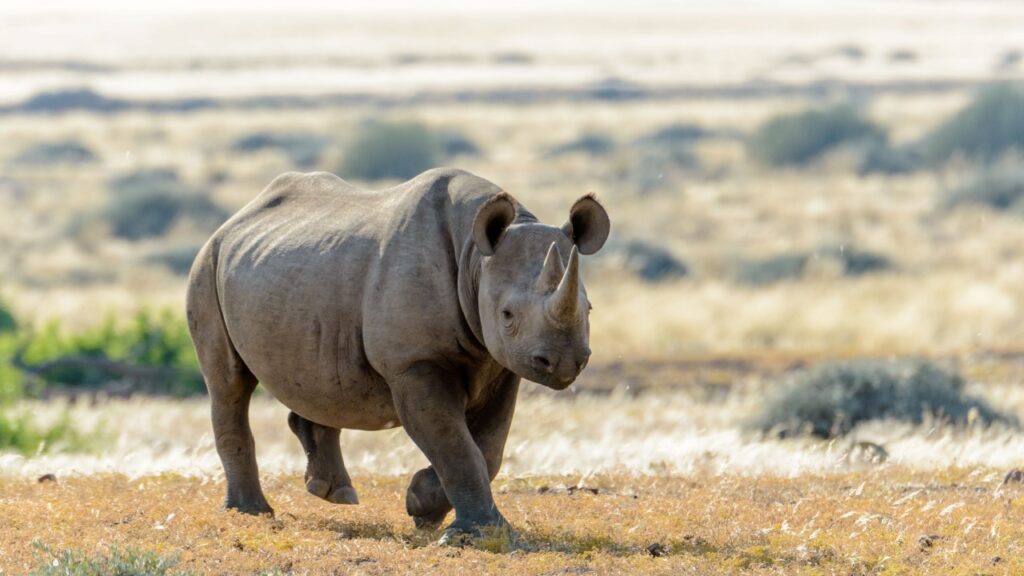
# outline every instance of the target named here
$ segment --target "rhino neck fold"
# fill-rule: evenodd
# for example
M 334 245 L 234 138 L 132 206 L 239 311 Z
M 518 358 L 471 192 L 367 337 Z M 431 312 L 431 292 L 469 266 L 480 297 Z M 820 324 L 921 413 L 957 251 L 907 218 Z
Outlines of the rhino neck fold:
M 475 344 L 481 349 L 486 351 L 486 346 L 483 335 L 479 307 L 479 282 L 482 257 L 476 248 L 471 239 L 467 239 L 462 246 L 458 266 L 458 295 L 460 306 L 465 322 L 475 339 Z

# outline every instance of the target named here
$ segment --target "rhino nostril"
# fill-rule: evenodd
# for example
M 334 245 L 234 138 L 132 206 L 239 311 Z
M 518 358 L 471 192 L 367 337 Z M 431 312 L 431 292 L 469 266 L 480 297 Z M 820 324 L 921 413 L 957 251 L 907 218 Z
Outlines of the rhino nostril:
M 545 356 L 541 355 L 534 355 L 533 360 L 536 365 L 547 372 L 551 372 L 553 369 L 553 364 L 550 359 Z

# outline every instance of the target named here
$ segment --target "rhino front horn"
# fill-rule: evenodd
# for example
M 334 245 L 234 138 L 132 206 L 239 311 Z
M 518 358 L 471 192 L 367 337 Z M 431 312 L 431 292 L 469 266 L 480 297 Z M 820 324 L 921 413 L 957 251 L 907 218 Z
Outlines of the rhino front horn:
M 577 247 L 573 246 L 566 269 L 555 291 L 549 298 L 547 304 L 549 314 L 555 319 L 564 323 L 571 323 L 576 321 L 579 297 L 579 259 Z

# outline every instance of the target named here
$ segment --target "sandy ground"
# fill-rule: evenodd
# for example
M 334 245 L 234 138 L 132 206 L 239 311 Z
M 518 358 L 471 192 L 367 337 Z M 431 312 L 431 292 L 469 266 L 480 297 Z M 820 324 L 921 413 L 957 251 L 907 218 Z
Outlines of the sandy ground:
M 13 478 L 0 479 L 0 567 L 4 574 L 22 573 L 41 562 L 54 562 L 44 551 L 71 548 L 92 556 L 116 546 L 152 551 L 178 560 L 178 568 L 200 574 L 472 574 L 1013 574 L 1023 570 L 1022 489 L 1017 485 L 1000 486 L 1000 473 L 980 468 L 921 473 L 895 467 L 886 470 L 804 475 L 793 478 L 746 478 L 699 473 L 687 476 L 602 474 L 587 478 L 556 476 L 496 480 L 496 502 L 520 534 L 514 545 L 498 538 L 482 542 L 481 549 L 453 549 L 432 545 L 439 533 L 416 530 L 404 513 L 403 496 L 407 477 L 377 476 L 357 478 L 361 506 L 332 506 L 305 493 L 298 476 L 274 476 L 264 484 L 277 516 L 259 518 L 221 511 L 222 483 L 168 474 L 130 479 L 117 475 L 59 478 L 55 483 Z M 647 550 L 655 544 L 658 558 Z

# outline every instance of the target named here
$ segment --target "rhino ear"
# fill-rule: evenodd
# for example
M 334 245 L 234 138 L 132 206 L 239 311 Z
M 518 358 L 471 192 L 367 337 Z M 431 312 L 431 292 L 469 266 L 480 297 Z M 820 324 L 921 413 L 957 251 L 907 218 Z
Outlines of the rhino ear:
M 604 208 L 592 194 L 587 194 L 576 201 L 571 208 L 569 220 L 562 227 L 563 231 L 576 245 L 580 253 L 586 255 L 596 253 L 604 244 L 610 234 L 610 220 Z
M 484 255 L 488 256 L 493 255 L 500 237 L 513 221 L 515 217 L 515 207 L 510 195 L 502 191 L 493 197 L 480 207 L 475 218 L 473 226 L 473 239 L 478 250 Z

